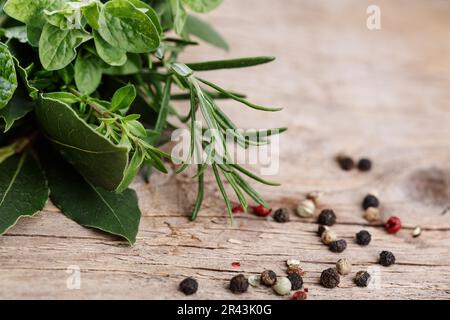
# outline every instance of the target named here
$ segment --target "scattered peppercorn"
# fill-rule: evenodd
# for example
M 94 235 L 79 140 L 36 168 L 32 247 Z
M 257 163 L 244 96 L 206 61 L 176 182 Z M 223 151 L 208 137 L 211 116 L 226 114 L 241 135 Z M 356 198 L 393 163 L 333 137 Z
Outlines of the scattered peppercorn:
M 364 230 L 362 230 L 356 234 L 356 243 L 362 246 L 364 246 L 368 245 L 371 241 L 371 235 L 368 231 Z
M 324 244 L 328 245 L 334 241 L 338 240 L 337 239 L 337 236 L 335 232 L 331 230 L 327 230 L 323 232 L 321 236 L 321 239 Z
M 320 281 L 323 286 L 327 288 L 334 288 L 339 285 L 340 281 L 340 277 L 336 269 L 334 268 L 328 268 L 322 272 L 320 277 Z
M 287 277 L 281 277 L 279 279 L 278 277 L 276 284 L 273 286 L 273 290 L 279 295 L 287 295 L 290 293 L 292 285 L 290 281 Z
M 243 293 L 247 291 L 249 284 L 248 280 L 247 279 L 244 275 L 241 274 L 234 277 L 230 280 L 230 287 L 229 285 L 230 290 L 234 293 Z
M 395 257 L 393 253 L 389 251 L 382 251 L 380 254 L 380 256 L 379 263 L 383 266 L 387 267 L 392 265 L 395 264 Z
M 232 213 L 236 214 L 239 213 L 243 213 L 245 211 L 243 207 L 241 206 L 243 205 L 238 205 L 234 207 L 233 206 Z
M 342 170 L 347 171 L 349 171 L 353 169 L 355 165 L 353 159 L 347 156 L 338 156 L 337 159 L 337 161 Z
M 260 285 L 261 283 L 261 276 L 259 275 L 253 275 L 248 278 L 248 280 L 249 284 L 254 287 L 256 287 Z
M 286 265 L 289 267 L 300 267 L 300 261 L 297 259 L 289 259 L 286 261 Z
M 309 199 L 304 199 L 306 200 L 302 200 L 297 207 L 297 208 L 296 212 L 299 217 L 304 218 L 308 218 L 313 216 L 316 208 L 315 202 Z
M 239 262 L 233 262 L 231 263 L 232 267 L 240 267 L 241 265 L 241 263 Z
M 284 223 L 289 221 L 290 219 L 290 217 L 288 209 L 284 208 L 277 209 L 274 213 L 273 217 L 276 222 L 280 223 Z
M 363 209 L 366 210 L 370 207 L 378 208 L 379 206 L 379 201 L 377 197 L 371 194 L 368 194 L 364 199 L 362 205 Z
M 286 272 L 287 272 L 288 275 L 292 273 L 295 273 L 302 277 L 303 277 L 305 272 L 303 270 L 300 266 L 289 266 Z
M 273 286 L 277 281 L 277 276 L 275 272 L 271 270 L 265 270 L 261 275 L 261 283 L 262 283 L 267 286 Z
M 307 300 L 307 291 L 306 289 L 302 291 L 298 291 L 293 294 L 292 297 L 293 300 Z
M 292 287 L 291 286 L 291 290 L 300 290 L 303 285 L 303 278 L 297 273 L 289 273 L 287 277 L 291 283 Z
M 371 275 L 368 272 L 364 271 L 361 271 L 357 272 L 354 280 L 355 284 L 360 287 L 367 287 L 371 279 Z
M 315 191 L 308 193 L 306 196 L 307 199 L 311 200 L 317 205 L 319 201 L 320 197 L 324 196 L 323 195 L 323 192 L 318 191 Z
M 380 212 L 379 208 L 370 207 L 366 209 L 365 214 L 364 216 L 367 221 L 371 222 L 375 222 L 380 220 Z
M 333 210 L 329 209 L 325 209 L 323 210 L 322 210 L 318 218 L 318 223 L 322 225 L 331 226 L 335 224 L 336 222 L 336 216 Z
M 329 227 L 328 226 L 320 225 L 319 224 L 318 231 L 318 235 L 321 236 L 322 236 L 322 235 L 325 231 L 329 230 Z
M 336 270 L 342 275 L 346 275 L 350 273 L 352 268 L 352 266 L 349 260 L 345 258 L 338 260 L 336 264 Z
M 399 232 L 402 226 L 401 224 L 401 220 L 398 217 L 392 216 L 387 221 L 385 225 L 385 229 L 388 233 L 393 234 Z
M 417 227 L 413 230 L 412 235 L 415 238 L 420 236 L 422 232 L 422 231 L 421 227 Z
M 329 247 L 330 251 L 337 253 L 341 253 L 342 252 L 346 249 L 347 245 L 347 244 L 346 240 L 341 239 L 341 240 L 334 241 L 330 243 Z
M 358 165 L 357 165 L 359 170 L 364 172 L 369 171 L 370 171 L 372 167 L 372 163 L 370 159 L 364 158 L 363 158 L 359 160 Z
M 272 210 L 269 208 L 264 207 L 263 205 L 261 205 L 253 207 L 253 211 L 255 215 L 262 217 L 264 217 L 268 216 L 271 212 Z
M 189 277 L 185 279 L 179 284 L 179 289 L 186 295 L 191 295 L 197 292 L 198 288 L 198 282 L 193 278 Z

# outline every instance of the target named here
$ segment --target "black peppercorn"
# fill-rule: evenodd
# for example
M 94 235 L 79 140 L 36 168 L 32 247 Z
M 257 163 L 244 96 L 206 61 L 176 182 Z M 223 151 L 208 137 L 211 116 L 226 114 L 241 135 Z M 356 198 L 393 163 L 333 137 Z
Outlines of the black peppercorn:
M 368 231 L 364 230 L 362 230 L 356 234 L 356 241 L 358 245 L 364 246 L 368 245 L 371 241 L 371 235 Z
M 191 295 L 197 292 L 198 288 L 198 282 L 193 278 L 189 277 L 185 279 L 179 284 L 179 288 L 184 294 L 188 295 Z
M 395 257 L 393 253 L 389 251 L 383 251 L 380 253 L 380 257 L 379 262 L 382 266 L 390 266 L 394 264 L 395 262 Z
M 318 235 L 321 236 L 322 236 L 322 235 L 325 231 L 329 230 L 329 227 L 328 226 L 320 225 L 319 224 L 318 231 Z
M 281 208 L 277 210 L 274 213 L 273 217 L 276 222 L 283 223 L 288 222 L 290 219 L 289 211 L 285 208 Z
M 292 285 L 291 289 L 293 290 L 297 290 L 301 289 L 301 288 L 303 284 L 303 280 L 301 276 L 297 273 L 289 273 L 287 277 L 290 281 Z
M 345 156 L 339 156 L 338 158 L 337 156 L 337 161 L 342 170 L 347 171 L 348 171 L 354 168 L 355 165 L 353 159 L 349 157 Z
M 322 210 L 318 218 L 318 223 L 322 225 L 331 226 L 335 224 L 336 222 L 336 216 L 333 210 L 329 209 L 325 209 L 323 210 Z
M 261 283 L 262 283 L 267 286 L 273 286 L 277 281 L 277 276 L 275 272 L 271 270 L 265 270 L 261 275 Z
M 230 290 L 234 293 L 243 293 L 247 291 L 249 284 L 248 280 L 247 279 L 244 275 L 241 274 L 234 277 L 230 280 L 230 287 L 229 285 Z
M 359 160 L 358 165 L 357 165 L 359 170 L 364 172 L 369 171 L 370 171 L 372 167 L 372 163 L 370 159 L 364 158 L 363 158 Z
M 371 277 L 371 276 L 368 272 L 364 271 L 360 271 L 358 272 L 357 272 L 354 280 L 355 284 L 360 287 L 367 287 L 370 281 Z
M 339 285 L 340 281 L 340 277 L 336 269 L 334 268 L 330 268 L 323 271 L 320 277 L 320 281 L 323 286 L 327 288 L 334 288 Z
M 364 199 L 362 205 L 363 209 L 366 210 L 370 207 L 376 208 L 379 207 L 379 202 L 378 198 L 373 195 L 369 194 Z
M 334 241 L 330 243 L 329 247 L 330 251 L 337 253 L 339 253 L 343 252 L 346 248 L 347 247 L 347 243 L 345 240 L 341 239 L 341 240 Z

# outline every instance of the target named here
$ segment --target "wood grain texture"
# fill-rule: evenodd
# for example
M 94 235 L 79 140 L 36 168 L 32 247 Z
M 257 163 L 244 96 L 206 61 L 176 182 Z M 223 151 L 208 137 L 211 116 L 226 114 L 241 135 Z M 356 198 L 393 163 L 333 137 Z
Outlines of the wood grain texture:
M 185 63 L 210 59 L 267 54 L 277 56 L 275 63 L 245 71 L 225 71 L 203 74 L 208 78 L 227 88 L 246 92 L 254 102 L 285 106 L 281 113 L 270 114 L 249 110 L 230 102 L 223 102 L 224 110 L 244 128 L 288 126 L 289 130 L 281 139 L 279 174 L 273 178 L 283 182 L 282 188 L 259 188 L 273 207 L 286 206 L 292 208 L 308 191 L 319 190 L 326 192 L 320 206 L 336 209 L 339 223 L 333 229 L 350 244 L 343 254 L 331 253 L 318 239 L 314 219 L 302 220 L 294 216 L 287 225 L 249 215 L 238 215 L 232 227 L 227 223 L 220 195 L 211 176 L 207 176 L 207 196 L 198 221 L 192 223 L 187 219 L 195 194 L 195 183 L 188 175 L 164 177 L 157 175 L 148 186 L 138 178 L 133 184 L 139 195 L 143 216 L 136 246 L 130 247 L 115 238 L 79 226 L 65 217 L 50 204 L 35 218 L 23 219 L 0 240 L 0 298 L 123 298 L 156 299 L 185 298 L 176 288 L 183 277 L 194 276 L 200 281 L 200 290 L 193 298 L 268 299 L 277 298 L 269 288 L 253 288 L 239 297 L 226 290 L 229 279 L 240 272 L 250 276 L 270 268 L 283 275 L 287 258 L 299 258 L 306 273 L 304 286 L 309 288 L 309 299 L 450 299 L 450 213 L 441 214 L 450 202 L 450 76 L 449 1 L 423 0 L 377 1 L 382 11 L 382 30 L 370 32 L 366 27 L 367 0 L 285 0 L 281 1 L 255 0 L 236 1 L 226 0 L 222 8 L 207 17 L 230 41 L 232 52 L 226 53 L 206 46 L 190 49 L 183 57 Z M 343 277 L 340 287 L 329 291 L 318 284 L 320 272 L 345 256 L 353 262 L 354 272 L 369 268 L 377 274 L 378 288 L 355 288 L 351 276 Z M 380 196 L 384 216 L 396 215 L 402 218 L 405 227 L 398 235 L 387 235 L 380 225 L 370 225 L 363 219 L 360 204 L 364 195 L 375 190 Z M 371 173 L 341 172 L 332 158 L 340 152 L 373 158 L 375 165 Z M 78 265 L 81 269 L 81 290 L 67 290 L 67 266 Z M 395 252 L 398 263 L 389 269 L 376 265 L 378 253 L 386 249 Z M 353 240 L 354 234 L 364 228 L 372 233 L 373 241 L 367 248 L 358 247 Z M 418 224 L 425 230 L 419 238 L 412 238 L 411 231 Z M 235 261 L 242 263 L 238 269 L 230 265 Z

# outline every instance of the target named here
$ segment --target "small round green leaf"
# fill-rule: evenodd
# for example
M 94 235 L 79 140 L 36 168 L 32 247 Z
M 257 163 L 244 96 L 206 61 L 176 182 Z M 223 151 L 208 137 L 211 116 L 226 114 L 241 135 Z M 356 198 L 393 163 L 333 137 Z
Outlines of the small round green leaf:
M 99 33 L 110 45 L 134 53 L 145 53 L 150 52 L 159 47 L 160 39 L 158 31 L 156 27 L 145 13 L 138 9 L 127 0 L 111 0 L 105 4 L 101 12 L 99 20 Z

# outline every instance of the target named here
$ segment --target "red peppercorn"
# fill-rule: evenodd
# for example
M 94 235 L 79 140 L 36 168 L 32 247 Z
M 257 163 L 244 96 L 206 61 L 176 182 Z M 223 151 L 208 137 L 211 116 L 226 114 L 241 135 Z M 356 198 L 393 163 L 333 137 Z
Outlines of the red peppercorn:
M 240 267 L 241 266 L 240 262 L 232 262 L 231 266 L 232 264 L 232 267 Z
M 401 220 L 398 217 L 392 216 L 387 221 L 385 225 L 385 229 L 388 233 L 393 234 L 399 232 L 402 226 L 401 224 Z
M 292 297 L 293 300 L 306 300 L 307 298 L 307 291 L 306 289 L 302 291 L 298 291 L 293 294 Z
M 253 207 L 253 211 L 255 215 L 262 217 L 266 217 L 266 216 L 270 215 L 270 214 L 272 210 L 267 208 L 262 205 L 257 206 Z
M 239 213 L 244 213 L 245 210 L 244 209 L 241 205 L 239 205 L 235 206 L 232 210 L 232 213 L 236 214 Z

